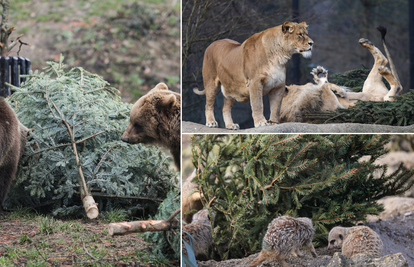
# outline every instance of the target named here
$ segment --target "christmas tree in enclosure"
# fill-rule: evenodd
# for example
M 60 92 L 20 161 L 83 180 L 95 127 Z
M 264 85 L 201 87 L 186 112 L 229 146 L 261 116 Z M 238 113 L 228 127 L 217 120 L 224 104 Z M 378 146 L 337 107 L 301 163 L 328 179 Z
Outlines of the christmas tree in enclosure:
M 177 195 L 178 174 L 170 168 L 171 162 L 159 149 L 153 146 L 131 145 L 121 142 L 120 138 L 128 123 L 131 104 L 121 102 L 116 90 L 100 77 L 81 68 L 74 68 L 65 72 L 61 57 L 60 63 L 48 62 L 44 73 L 27 75 L 27 81 L 19 88 L 12 88 L 16 91 L 8 100 L 23 125 L 34 130 L 30 132 L 25 153 L 20 162 L 19 171 L 4 207 L 10 210 L 18 206 L 32 207 L 45 212 L 52 212 L 56 215 L 84 214 L 81 199 L 84 190 L 91 193 L 96 202 L 100 211 L 109 211 L 115 209 L 123 209 L 130 215 L 145 217 L 155 214 L 160 203 L 167 197 L 167 193 L 174 191 Z M 85 185 L 81 186 L 80 176 L 84 177 Z
M 204 206 L 216 210 L 215 229 L 213 235 L 215 248 L 213 256 L 217 259 L 240 258 L 259 251 L 268 223 L 277 216 L 286 214 L 296 217 L 307 217 L 312 219 L 316 230 L 315 245 L 325 244 L 330 229 L 337 225 L 349 226 L 366 219 L 367 214 L 379 214 L 384 208 L 375 201 L 385 196 L 402 194 L 414 185 L 413 170 L 404 170 L 402 163 L 397 171 L 388 176 L 385 175 L 387 166 L 374 165 L 375 160 L 387 152 L 384 146 L 391 138 L 385 135 L 204 135 L 193 137 L 192 146 L 193 164 L 197 170 L 197 174 L 193 181 L 198 183 Z

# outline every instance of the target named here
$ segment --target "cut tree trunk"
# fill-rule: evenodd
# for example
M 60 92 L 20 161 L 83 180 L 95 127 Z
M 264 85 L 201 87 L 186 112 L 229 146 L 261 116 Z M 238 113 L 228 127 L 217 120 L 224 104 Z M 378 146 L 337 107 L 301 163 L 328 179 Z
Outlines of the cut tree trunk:
M 147 221 L 138 221 L 128 222 L 114 223 L 110 223 L 108 227 L 108 231 L 110 236 L 119 235 L 125 235 L 133 233 L 141 232 L 154 231 L 167 231 L 171 229 L 179 229 L 179 224 L 178 220 L 174 220 L 170 222 L 166 220 L 149 220 Z
M 114 223 L 110 223 L 108 227 L 108 231 L 110 236 L 119 235 L 124 235 L 138 232 L 157 231 L 168 231 L 174 229 L 179 229 L 179 220 L 175 219 L 175 216 L 181 212 L 181 209 L 176 209 L 168 219 L 164 220 L 156 220 L 140 221 L 128 222 Z

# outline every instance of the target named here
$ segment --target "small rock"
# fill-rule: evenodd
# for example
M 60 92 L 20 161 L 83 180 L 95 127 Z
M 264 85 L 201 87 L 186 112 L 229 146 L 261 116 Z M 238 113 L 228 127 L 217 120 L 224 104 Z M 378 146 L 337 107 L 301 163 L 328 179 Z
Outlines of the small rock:
M 332 258 L 332 259 L 329 263 L 327 267 L 345 267 L 347 262 L 347 260 L 348 258 L 344 255 L 342 253 L 336 252 Z
M 336 252 L 332 258 L 327 267 L 386 267 L 408 267 L 408 263 L 404 256 L 400 253 L 384 256 L 380 258 L 375 258 L 371 255 L 367 254 L 363 254 L 363 253 L 355 255 L 351 258 L 347 258 L 343 253 Z

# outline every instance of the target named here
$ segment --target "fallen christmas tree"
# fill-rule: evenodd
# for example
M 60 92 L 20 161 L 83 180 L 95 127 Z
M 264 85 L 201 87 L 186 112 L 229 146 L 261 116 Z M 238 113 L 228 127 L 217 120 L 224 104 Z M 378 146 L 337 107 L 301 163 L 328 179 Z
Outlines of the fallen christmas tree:
M 81 214 L 83 204 L 80 200 L 87 196 L 95 199 L 96 204 L 91 203 L 92 208 L 97 206 L 101 212 L 121 208 L 129 214 L 142 217 L 155 214 L 159 205 L 167 196 L 168 192 L 177 190 L 178 174 L 170 168 L 171 162 L 157 147 L 138 145 L 131 146 L 119 140 L 128 123 L 131 104 L 121 102 L 116 90 L 100 77 L 81 68 L 74 68 L 65 72 L 61 57 L 60 63 L 48 62 L 44 73 L 27 75 L 27 81 L 19 88 L 12 88 L 15 92 L 8 100 L 22 123 L 29 128 L 34 129 L 30 133 L 25 153 L 20 162 L 19 171 L 5 203 L 5 208 L 12 209 L 18 206 L 31 207 L 44 212 L 51 212 L 55 215 Z
M 406 126 L 414 124 L 414 92 L 412 89 L 411 91 L 400 96 L 396 97 L 394 101 L 375 102 L 373 101 L 358 101 L 355 106 L 345 109 L 340 109 L 330 112 L 322 112 L 303 114 L 302 118 L 305 120 L 312 120 L 312 123 L 355 123 L 376 124 L 396 126 Z
M 392 175 L 386 176 L 387 165 L 378 166 L 374 164 L 375 160 L 387 152 L 383 145 L 390 141 L 389 136 L 383 135 L 197 135 L 192 138 L 193 165 L 198 170 L 193 182 L 198 183 L 204 207 L 211 207 L 216 213 L 213 236 L 214 242 L 213 258 L 220 260 L 245 257 L 261 249 L 261 243 L 268 224 L 275 217 L 286 214 L 296 217 L 307 217 L 312 219 L 316 230 L 315 245 L 326 243 L 329 230 L 337 225 L 349 226 L 365 219 L 368 214 L 379 214 L 384 208 L 375 201 L 386 196 L 402 194 L 414 185 L 414 170 L 405 170 L 402 164 Z

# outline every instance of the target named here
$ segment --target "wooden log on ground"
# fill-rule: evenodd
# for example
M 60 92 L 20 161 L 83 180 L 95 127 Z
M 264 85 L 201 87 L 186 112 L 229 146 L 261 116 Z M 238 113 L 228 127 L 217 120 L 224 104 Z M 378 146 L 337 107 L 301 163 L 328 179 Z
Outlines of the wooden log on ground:
M 167 231 L 171 229 L 179 229 L 179 221 L 175 220 L 168 222 L 165 220 L 149 220 L 147 221 L 135 221 L 131 222 L 111 223 L 109 224 L 108 229 L 109 235 L 113 236 L 116 235 L 125 235 L 133 233 L 141 232 L 154 231 Z
M 181 209 L 177 209 L 167 220 L 158 220 L 136 221 L 131 222 L 111 223 L 108 226 L 108 232 L 110 236 L 119 235 L 125 235 L 133 233 L 141 232 L 154 231 L 168 231 L 172 229 L 179 229 L 180 227 L 179 220 L 173 218 L 180 213 Z

